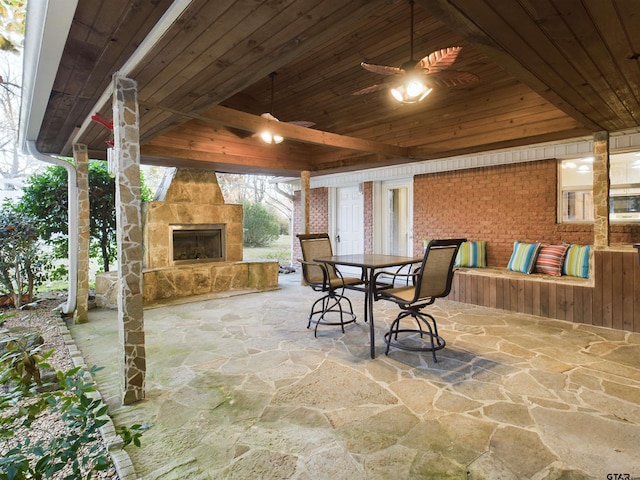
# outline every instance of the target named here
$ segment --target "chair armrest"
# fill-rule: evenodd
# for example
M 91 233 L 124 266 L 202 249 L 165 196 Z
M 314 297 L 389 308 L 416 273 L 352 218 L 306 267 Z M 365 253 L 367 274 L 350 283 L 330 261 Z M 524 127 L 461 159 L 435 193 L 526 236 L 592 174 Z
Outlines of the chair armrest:
M 396 278 L 402 278 L 406 279 L 406 284 L 409 285 L 409 279 L 415 278 L 417 274 L 416 272 L 404 274 L 396 272 L 384 271 L 378 271 L 373 277 L 371 281 L 373 285 L 372 290 L 375 299 L 377 296 L 377 292 L 383 290 L 393 288 L 395 284 Z M 378 276 L 379 277 L 383 275 L 391 276 L 393 278 L 391 283 L 378 280 Z
M 306 261 L 306 260 L 298 258 L 297 260 L 304 266 L 304 265 L 308 266 L 312 266 L 320 268 L 323 274 L 323 278 L 322 285 L 323 290 L 328 289 L 330 285 L 328 266 L 326 264 L 319 262 Z M 320 282 L 309 282 L 305 279 L 308 284 L 317 284 Z M 303 277 L 305 276 L 303 271 Z
M 404 266 L 401 266 L 396 272 L 384 271 L 380 271 L 373 276 L 372 282 L 376 285 L 382 285 L 382 288 L 389 288 L 394 286 L 397 279 L 403 279 L 405 284 L 408 285 L 410 280 L 415 278 L 418 274 L 419 270 L 417 269 L 412 272 L 408 273 L 399 273 Z M 379 281 L 377 277 L 384 275 L 392 277 L 391 283 Z M 374 290 L 376 289 L 374 286 Z

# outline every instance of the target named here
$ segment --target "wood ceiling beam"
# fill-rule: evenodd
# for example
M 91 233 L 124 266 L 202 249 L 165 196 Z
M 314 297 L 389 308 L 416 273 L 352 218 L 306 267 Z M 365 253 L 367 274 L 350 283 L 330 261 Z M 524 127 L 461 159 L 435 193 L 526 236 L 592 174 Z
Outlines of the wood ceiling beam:
M 185 117 L 219 125 L 235 128 L 251 132 L 257 132 L 266 129 L 287 139 L 312 144 L 370 153 L 393 157 L 409 158 L 409 150 L 405 147 L 401 147 L 384 143 L 340 135 L 281 122 L 277 122 L 260 117 L 221 106 L 216 106 L 208 110 L 201 115 L 190 114 L 176 111 L 160 106 L 141 101 L 141 106 L 162 109 L 177 115 L 181 115 Z
M 170 147 L 165 145 L 148 144 L 141 147 L 141 156 L 151 159 L 142 163 L 169 166 L 176 166 L 182 164 L 189 164 L 198 163 L 201 168 L 213 169 L 223 172 L 248 172 L 278 175 L 298 175 L 301 170 L 311 170 L 311 165 L 304 161 L 292 162 L 288 159 L 284 159 L 275 155 L 261 158 L 253 156 L 234 155 L 226 153 L 210 152 L 185 148 Z M 166 163 L 160 159 L 167 159 Z

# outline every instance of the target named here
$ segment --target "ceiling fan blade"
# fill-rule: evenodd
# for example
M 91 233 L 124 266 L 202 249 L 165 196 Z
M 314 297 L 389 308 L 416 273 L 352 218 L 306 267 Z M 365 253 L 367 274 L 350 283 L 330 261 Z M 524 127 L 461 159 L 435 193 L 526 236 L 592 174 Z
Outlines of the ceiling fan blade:
M 399 74 L 404 75 L 405 73 L 404 69 L 395 67 L 380 65 L 369 64 L 365 62 L 362 62 L 361 65 L 364 69 L 369 71 L 375 73 L 383 75 L 397 75 Z
M 376 84 L 352 93 L 352 95 L 361 95 L 371 93 L 388 87 L 387 86 L 386 84 Z
M 470 72 L 451 70 L 437 72 L 426 76 L 426 82 L 439 87 L 455 87 L 472 83 L 478 80 L 478 76 Z
M 432 52 L 420 60 L 415 67 L 418 70 L 423 70 L 424 73 L 435 73 L 447 68 L 454 63 L 462 47 L 456 46 L 458 47 L 449 47 Z
M 241 139 L 244 139 L 249 137 L 252 136 L 252 132 L 232 127 L 226 126 L 226 130 L 233 134 L 237 137 Z
M 305 121 L 289 121 L 285 123 L 307 128 L 314 126 L 315 124 L 316 126 L 315 122 Z

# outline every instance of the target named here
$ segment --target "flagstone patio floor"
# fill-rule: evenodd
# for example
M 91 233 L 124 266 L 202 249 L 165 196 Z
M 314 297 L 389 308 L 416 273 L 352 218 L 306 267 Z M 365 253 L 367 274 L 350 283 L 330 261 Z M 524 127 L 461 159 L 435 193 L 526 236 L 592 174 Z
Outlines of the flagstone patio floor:
M 307 327 L 307 313 L 318 294 L 301 284 L 298 274 L 280 275 L 280 290 L 224 296 L 145 309 L 147 357 L 146 400 L 127 407 L 120 404 L 120 383 L 118 316 L 116 310 L 90 310 L 87 324 L 68 326 L 86 364 L 103 366 L 96 380 L 115 425 L 141 423 L 151 426 L 143 435 L 141 448 L 126 448 L 133 466 L 121 478 L 164 479 L 449 479 L 579 479 L 640 478 L 640 334 L 625 332 L 441 300 L 431 307 L 447 344 L 434 364 L 431 355 L 393 350 L 386 357 L 383 334 L 399 310 L 393 303 L 375 302 L 376 357 L 369 358 L 369 325 L 363 322 L 363 294 L 350 293 L 359 319 L 342 333 L 338 327 L 319 327 L 317 339 Z

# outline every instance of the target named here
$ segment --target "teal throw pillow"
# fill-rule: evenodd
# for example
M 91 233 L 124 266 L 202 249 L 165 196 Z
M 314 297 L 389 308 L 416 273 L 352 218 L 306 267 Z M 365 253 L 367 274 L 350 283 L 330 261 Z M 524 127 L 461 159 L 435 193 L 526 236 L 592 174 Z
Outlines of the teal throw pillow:
M 486 267 L 486 241 L 467 241 L 462 243 L 458 251 L 455 264 L 456 267 Z
M 510 260 L 508 264 L 508 269 L 514 271 L 529 274 L 533 271 L 535 264 L 538 252 L 541 246 L 540 242 L 531 244 L 527 243 L 522 243 L 517 240 L 514 244 L 514 249 Z
M 573 245 L 572 243 L 569 247 L 565 256 L 562 273 L 565 275 L 585 278 L 589 278 L 589 263 L 590 245 Z

